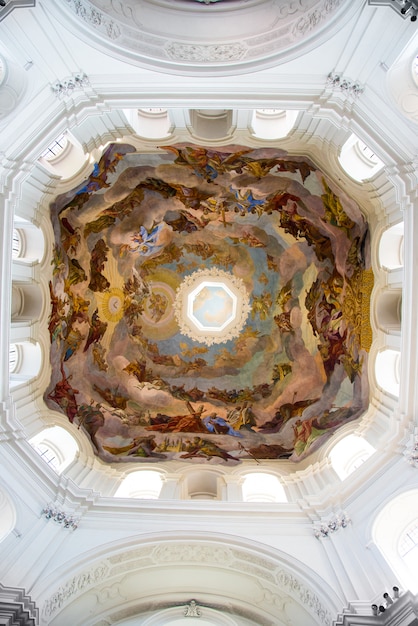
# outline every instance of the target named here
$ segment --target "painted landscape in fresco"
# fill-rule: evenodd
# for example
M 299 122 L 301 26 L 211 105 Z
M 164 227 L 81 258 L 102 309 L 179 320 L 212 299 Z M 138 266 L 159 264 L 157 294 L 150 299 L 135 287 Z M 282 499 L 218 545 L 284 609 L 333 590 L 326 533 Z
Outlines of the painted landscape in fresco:
M 131 145 L 110 145 L 86 183 L 56 199 L 50 209 L 55 238 L 52 263 L 50 331 L 52 376 L 44 396 L 47 406 L 62 413 L 89 436 L 96 453 L 103 461 L 116 462 L 179 460 L 233 464 L 245 459 L 302 459 L 325 441 L 337 428 L 359 417 L 368 406 L 367 357 L 371 342 L 369 307 L 373 277 L 370 267 L 368 227 L 358 207 L 305 157 L 291 157 L 279 149 L 235 146 L 212 149 L 188 145 L 166 146 L 151 154 L 138 154 Z M 224 343 L 206 346 L 181 333 L 172 306 L 182 279 L 204 268 L 218 268 L 242 280 L 249 295 L 250 312 L 239 335 Z

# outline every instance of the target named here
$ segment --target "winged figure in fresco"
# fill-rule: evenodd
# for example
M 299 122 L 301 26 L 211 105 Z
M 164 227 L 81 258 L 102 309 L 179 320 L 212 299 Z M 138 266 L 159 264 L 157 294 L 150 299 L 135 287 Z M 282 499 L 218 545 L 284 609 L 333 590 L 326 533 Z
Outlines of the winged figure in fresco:
M 72 375 L 66 377 L 63 366 L 61 364 L 61 371 L 62 377 L 61 381 L 57 382 L 53 391 L 49 393 L 47 397 L 56 403 L 66 414 L 70 422 L 73 422 L 78 411 L 78 407 L 75 396 L 80 392 L 78 390 L 73 388 L 69 382 Z
M 235 200 L 232 204 L 233 207 L 234 205 L 241 215 L 244 216 L 248 213 L 257 213 L 260 217 L 264 211 L 263 206 L 266 202 L 265 198 L 258 199 L 253 196 L 253 191 L 248 189 L 244 192 L 240 189 L 235 189 L 230 185 L 230 190 L 235 198 Z
M 90 327 L 86 343 L 84 348 L 84 352 L 86 352 L 91 344 L 100 341 L 104 334 L 108 326 L 107 322 L 102 322 L 99 317 L 97 308 L 92 315 Z
M 209 460 L 213 457 L 219 457 L 226 461 L 230 460 L 237 461 L 238 459 L 231 455 L 211 441 L 204 439 L 199 436 L 195 436 L 192 440 L 187 440 L 184 442 L 183 447 L 186 451 L 185 453 L 180 455 L 180 458 L 185 459 L 202 457 Z
M 231 171 L 236 171 L 240 173 L 245 163 L 240 157 L 252 150 L 246 149 L 233 153 L 223 153 L 195 146 L 187 146 L 184 148 L 177 148 L 174 146 L 163 146 L 162 149 L 173 152 L 176 156 L 175 163 L 182 165 L 186 165 L 192 169 L 196 175 L 204 179 L 208 182 L 213 182 L 219 174 L 225 173 Z
M 80 233 L 80 229 L 77 227 L 73 227 L 69 221 L 65 216 L 60 219 L 61 235 L 61 240 L 64 250 L 68 253 L 76 253 L 77 247 L 81 240 Z
M 56 328 L 62 321 L 62 319 L 65 315 L 66 301 L 55 295 L 51 281 L 49 281 L 49 288 L 52 308 L 50 314 L 48 328 L 51 337 L 51 339 Z
M 68 361 L 68 360 L 78 349 L 83 341 L 84 337 L 78 329 L 72 327 L 69 332 L 66 338 L 64 348 L 64 361 Z

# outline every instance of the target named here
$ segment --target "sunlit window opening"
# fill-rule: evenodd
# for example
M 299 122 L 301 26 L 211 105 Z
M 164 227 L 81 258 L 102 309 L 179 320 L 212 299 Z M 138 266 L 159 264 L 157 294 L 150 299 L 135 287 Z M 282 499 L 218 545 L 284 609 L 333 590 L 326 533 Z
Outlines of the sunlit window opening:
M 52 161 L 63 153 L 68 143 L 67 133 L 63 133 L 55 140 L 41 153 L 40 157 L 48 161 Z
M 360 182 L 371 178 L 383 168 L 384 164 L 374 152 L 362 141 L 353 133 L 342 147 L 339 159 L 340 164 L 349 176 Z
M 12 343 L 9 347 L 9 363 L 10 385 L 12 387 L 28 381 L 35 377 L 39 373 L 42 362 L 42 352 L 40 344 L 27 341 L 20 343 Z
M 287 502 L 285 491 L 279 480 L 276 476 L 266 473 L 256 473 L 246 474 L 242 486 L 243 500 L 247 502 Z
M 344 480 L 357 469 L 375 452 L 375 448 L 368 443 L 363 437 L 352 434 L 345 437 L 334 446 L 331 451 L 329 456 L 333 467 L 340 479 Z
M 382 234 L 379 245 L 379 261 L 381 266 L 389 270 L 394 270 L 403 266 L 404 262 L 404 223 L 402 222 L 390 227 Z
M 38 160 L 41 165 L 51 173 L 65 180 L 74 176 L 85 166 L 88 161 L 88 155 L 85 154 L 81 145 L 71 133 L 67 131 L 62 133 L 51 143 L 43 150 Z
M 413 593 L 418 593 L 418 521 L 417 512 L 418 490 L 413 490 L 404 493 L 391 500 L 380 512 L 376 519 L 373 530 L 373 535 L 377 546 L 393 570 L 400 584 L 404 589 L 408 589 Z
M 295 110 L 267 109 L 256 109 L 253 113 L 251 121 L 251 130 L 254 137 L 266 140 L 274 140 L 286 137 L 294 126 L 299 112 Z
M 18 352 L 18 348 L 16 344 L 10 344 L 9 351 L 9 374 L 11 374 L 17 370 L 18 368 L 19 356 Z
M 64 428 L 57 426 L 53 426 L 42 431 L 28 441 L 45 462 L 52 467 L 57 473 L 61 473 L 66 468 L 67 468 L 74 459 L 78 451 L 78 446 L 75 440 Z
M 137 135 L 145 139 L 158 139 L 167 138 L 171 133 L 172 124 L 170 118 L 169 112 L 166 108 L 150 107 L 145 108 L 135 109 L 128 109 L 124 110 L 125 116 Z
M 20 257 L 22 253 L 22 244 L 23 244 L 21 232 L 17 229 L 15 228 L 13 229 L 12 246 L 12 259 L 16 259 Z
M 115 494 L 115 497 L 126 498 L 151 499 L 158 499 L 161 491 L 163 481 L 160 473 L 156 471 L 140 470 L 130 473 L 122 482 Z
M 392 349 L 387 349 L 378 353 L 376 358 L 375 367 L 376 382 L 381 389 L 396 397 L 399 397 L 400 373 L 400 352 Z

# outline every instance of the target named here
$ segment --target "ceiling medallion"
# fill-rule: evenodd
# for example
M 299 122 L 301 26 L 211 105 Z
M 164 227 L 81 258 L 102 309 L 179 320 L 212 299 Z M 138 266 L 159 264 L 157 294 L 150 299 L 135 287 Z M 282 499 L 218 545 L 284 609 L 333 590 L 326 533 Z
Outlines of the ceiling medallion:
M 249 301 L 249 295 L 242 280 L 229 273 L 217 268 L 198 270 L 184 279 L 177 291 L 174 307 L 176 319 L 181 333 L 195 341 L 209 345 L 224 343 L 237 337 L 244 327 L 251 308 Z

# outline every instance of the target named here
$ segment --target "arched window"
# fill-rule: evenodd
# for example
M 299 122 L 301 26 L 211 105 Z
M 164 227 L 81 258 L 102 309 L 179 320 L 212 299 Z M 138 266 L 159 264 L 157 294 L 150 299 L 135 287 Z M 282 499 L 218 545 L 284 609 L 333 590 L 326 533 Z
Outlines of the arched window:
M 23 247 L 23 239 L 21 231 L 15 228 L 13 228 L 12 243 L 12 258 L 15 259 L 19 258 L 21 256 Z
M 403 266 L 404 262 L 404 223 L 402 222 L 390 227 L 382 234 L 379 245 L 379 261 L 382 267 L 389 270 L 397 269 Z
M 255 109 L 252 116 L 250 131 L 254 137 L 266 140 L 275 140 L 286 137 L 295 124 L 299 112 L 295 110 L 265 109 Z
M 54 426 L 43 430 L 28 441 L 45 462 L 51 466 L 57 473 L 61 473 L 74 459 L 78 451 L 78 446 L 75 440 L 66 429 L 58 426 Z
M 9 351 L 9 364 L 10 386 L 13 387 L 28 381 L 37 376 L 41 368 L 42 360 L 42 352 L 40 344 L 27 341 L 26 342 L 10 344 Z
M 148 470 L 139 470 L 129 473 L 123 480 L 115 494 L 115 497 L 126 498 L 153 499 L 158 499 L 161 491 L 163 481 L 160 472 Z
M 375 369 L 376 381 L 381 389 L 396 397 L 399 397 L 400 372 L 400 352 L 392 349 L 385 349 L 377 354 L 375 365 Z
M 19 366 L 19 353 L 18 346 L 15 344 L 10 344 L 9 349 L 9 374 L 11 374 L 17 370 Z
M 49 172 L 64 179 L 68 179 L 76 175 L 88 161 L 88 155 L 86 155 L 81 145 L 71 133 L 67 131 L 58 136 L 55 140 L 45 147 L 38 160 L 41 165 Z
M 329 456 L 333 467 L 340 479 L 344 480 L 366 461 L 376 450 L 362 437 L 352 434 L 350 434 L 338 442 L 332 449 Z
M 243 500 L 247 502 L 287 502 L 287 497 L 284 489 L 277 476 L 268 473 L 257 472 L 246 474 L 242 486 Z
M 19 262 L 28 263 L 39 261 L 42 259 L 45 253 L 45 243 L 43 234 L 41 229 L 23 218 L 16 217 L 14 223 L 12 245 L 12 259 Z
M 418 580 L 418 518 L 416 518 L 402 534 L 399 540 L 399 553 L 404 563 L 414 577 Z
M 399 495 L 392 500 L 381 510 L 376 519 L 373 528 L 373 539 L 387 562 L 394 572 L 395 576 L 394 580 L 398 581 L 405 588 L 414 593 L 418 593 L 418 516 L 417 512 L 418 490 L 414 489 Z
M 137 135 L 145 139 L 153 139 L 153 140 L 166 138 L 172 133 L 172 125 L 169 113 L 166 108 L 148 107 L 149 108 L 132 109 L 124 110 L 127 119 L 133 128 Z
M 355 180 L 360 182 L 372 177 L 383 168 L 384 164 L 369 147 L 354 134 L 352 134 L 342 147 L 339 159 L 340 164 L 349 176 Z

